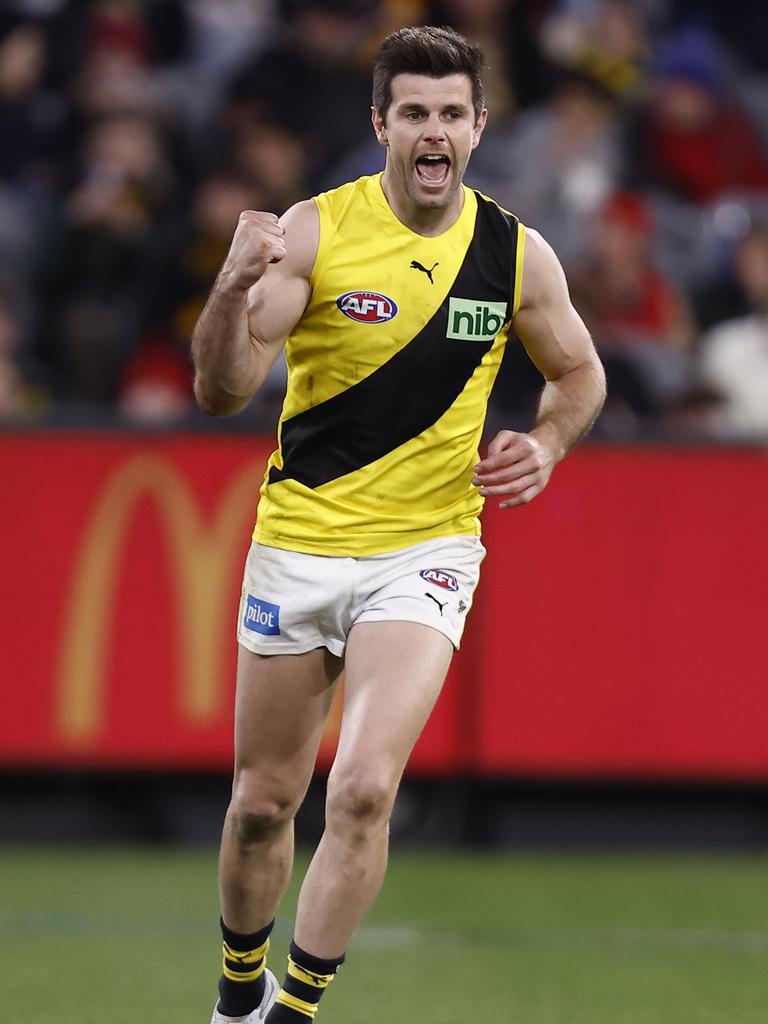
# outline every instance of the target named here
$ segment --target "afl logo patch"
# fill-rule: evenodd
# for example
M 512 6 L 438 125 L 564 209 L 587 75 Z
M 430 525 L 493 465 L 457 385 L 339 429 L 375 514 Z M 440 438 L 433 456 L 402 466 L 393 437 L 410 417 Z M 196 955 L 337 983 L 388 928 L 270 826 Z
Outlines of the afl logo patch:
M 398 308 L 395 302 L 391 298 L 379 293 L 368 291 L 351 291 L 340 296 L 336 301 L 337 308 L 346 316 L 359 323 L 372 324 L 385 322 L 390 320 L 397 314 Z
M 441 588 L 456 592 L 459 588 L 458 583 L 455 577 L 445 569 L 426 569 L 420 571 L 419 575 L 424 579 L 433 584 Z

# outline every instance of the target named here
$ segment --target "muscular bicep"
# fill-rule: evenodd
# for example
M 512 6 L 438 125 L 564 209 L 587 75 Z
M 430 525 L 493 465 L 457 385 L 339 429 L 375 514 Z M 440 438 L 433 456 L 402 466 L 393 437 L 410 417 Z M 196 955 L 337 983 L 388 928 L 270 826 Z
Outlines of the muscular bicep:
M 547 380 L 554 380 L 584 363 L 596 361 L 597 357 L 587 328 L 571 302 L 564 272 L 552 249 L 537 232 L 527 229 L 520 307 L 513 321 L 513 328 L 532 360 Z
M 310 277 L 319 244 L 319 215 L 315 201 L 310 200 L 296 204 L 279 219 L 285 230 L 286 256 L 279 262 L 269 266 L 263 276 L 249 291 L 247 311 L 248 328 L 252 341 L 274 359 L 306 308 L 311 294 Z

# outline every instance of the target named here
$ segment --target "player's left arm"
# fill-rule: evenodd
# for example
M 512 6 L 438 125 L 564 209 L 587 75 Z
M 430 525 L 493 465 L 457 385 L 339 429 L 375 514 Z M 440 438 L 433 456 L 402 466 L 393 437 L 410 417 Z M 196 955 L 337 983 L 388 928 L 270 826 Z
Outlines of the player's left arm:
M 505 509 L 528 503 L 544 489 L 557 463 L 590 429 L 603 405 L 606 388 L 603 368 L 584 323 L 571 303 L 564 272 L 552 249 L 537 232 L 527 229 L 520 306 L 511 326 L 546 381 L 540 398 L 536 422 L 527 434 L 503 429 L 490 442 L 486 457 L 478 464 L 473 482 L 484 496 L 509 495 L 499 506 Z

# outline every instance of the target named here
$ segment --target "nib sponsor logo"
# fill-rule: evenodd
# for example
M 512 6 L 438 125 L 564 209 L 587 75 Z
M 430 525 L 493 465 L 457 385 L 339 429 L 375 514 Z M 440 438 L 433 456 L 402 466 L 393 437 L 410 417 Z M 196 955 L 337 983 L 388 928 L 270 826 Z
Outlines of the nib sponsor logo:
M 449 304 L 447 338 L 468 341 L 492 341 L 506 322 L 507 302 L 484 302 L 477 300 L 450 298 Z
M 245 628 L 266 635 L 278 635 L 280 631 L 279 618 L 280 607 L 249 595 L 247 595 L 243 624 Z

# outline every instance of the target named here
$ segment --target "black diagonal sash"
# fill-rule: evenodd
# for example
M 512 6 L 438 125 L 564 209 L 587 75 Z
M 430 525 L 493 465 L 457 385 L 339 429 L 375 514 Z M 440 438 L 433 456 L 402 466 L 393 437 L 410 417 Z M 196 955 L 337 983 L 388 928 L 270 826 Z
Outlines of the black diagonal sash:
M 478 207 L 473 236 L 454 282 L 434 315 L 408 344 L 368 376 L 337 395 L 282 422 L 280 442 L 284 467 L 270 469 L 269 484 L 291 477 L 312 489 L 376 461 L 429 428 L 452 406 L 494 341 L 469 341 L 446 338 L 450 298 L 508 303 L 507 310 L 511 315 L 514 285 L 517 220 L 477 193 Z

